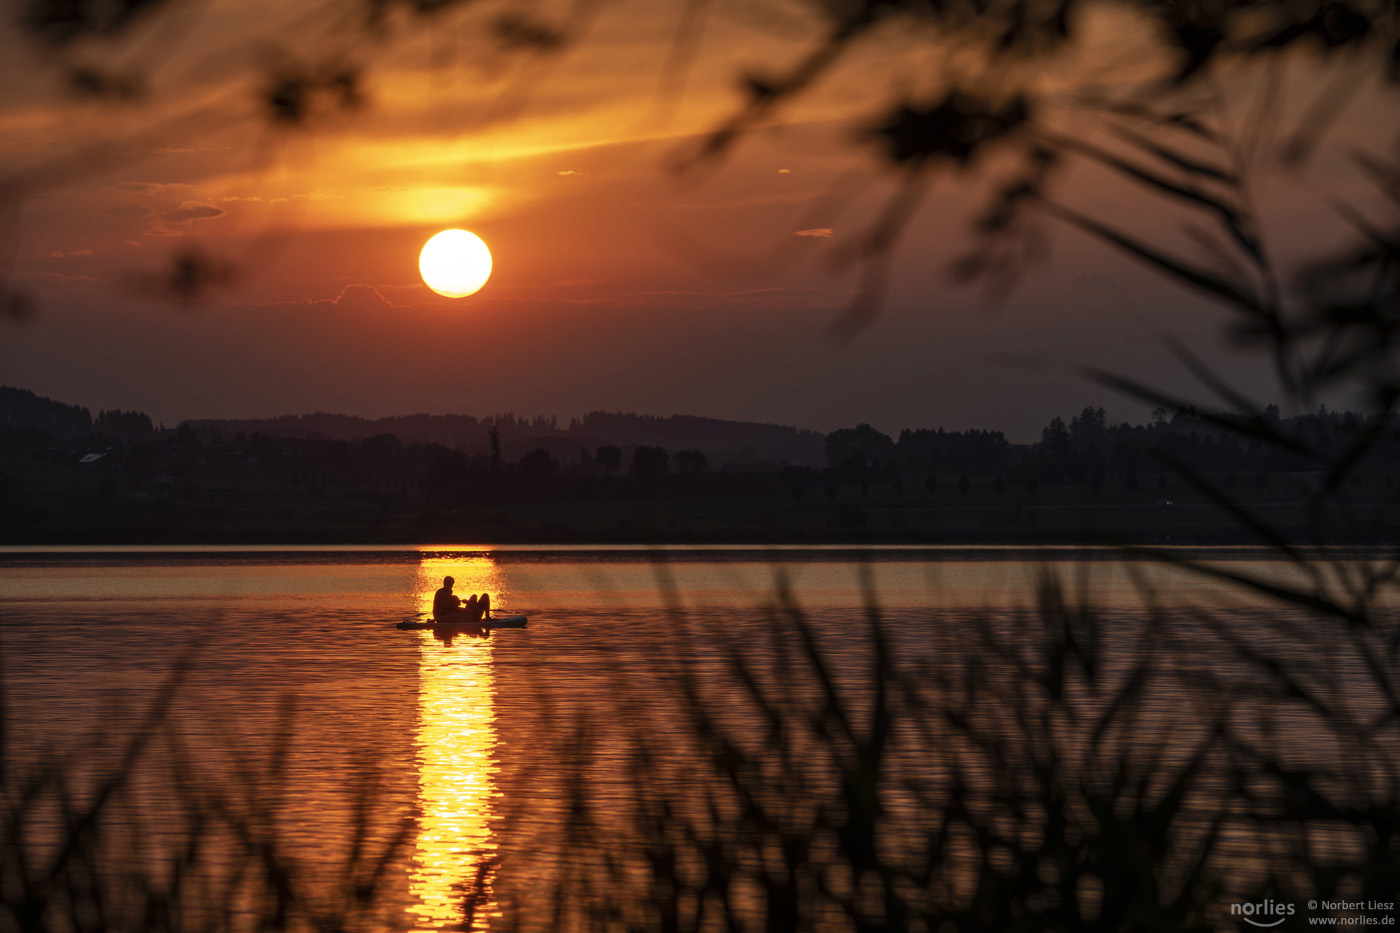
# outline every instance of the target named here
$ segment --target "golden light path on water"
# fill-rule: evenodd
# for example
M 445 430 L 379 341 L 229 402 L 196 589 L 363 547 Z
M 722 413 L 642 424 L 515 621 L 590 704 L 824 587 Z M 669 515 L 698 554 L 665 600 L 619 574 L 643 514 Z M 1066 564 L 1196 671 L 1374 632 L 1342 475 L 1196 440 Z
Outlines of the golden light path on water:
M 410 883 L 413 922 L 417 930 L 459 929 L 466 902 L 481 882 L 489 883 L 490 865 L 496 846 L 491 837 L 492 810 L 498 793 L 496 786 L 494 695 L 491 638 L 461 635 L 444 642 L 437 633 L 424 631 L 420 636 L 420 690 L 417 744 L 420 816 Z M 431 612 L 433 595 L 447 574 L 455 577 L 458 596 L 489 591 L 496 602 L 502 594 L 501 575 L 490 558 L 446 558 L 425 556 L 420 565 L 416 589 L 424 612 Z M 496 912 L 489 898 L 475 906 L 477 923 Z

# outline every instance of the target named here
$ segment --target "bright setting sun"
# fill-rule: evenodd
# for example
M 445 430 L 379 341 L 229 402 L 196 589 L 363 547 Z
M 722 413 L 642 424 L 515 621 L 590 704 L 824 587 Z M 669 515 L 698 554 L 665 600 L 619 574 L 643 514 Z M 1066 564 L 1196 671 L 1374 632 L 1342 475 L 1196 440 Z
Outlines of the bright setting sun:
M 492 271 L 492 258 L 486 243 L 474 233 L 458 229 L 450 229 L 441 232 L 429 239 L 421 252 L 419 265 L 423 280 L 432 290 L 445 297 L 458 298 L 474 294 L 484 286 Z

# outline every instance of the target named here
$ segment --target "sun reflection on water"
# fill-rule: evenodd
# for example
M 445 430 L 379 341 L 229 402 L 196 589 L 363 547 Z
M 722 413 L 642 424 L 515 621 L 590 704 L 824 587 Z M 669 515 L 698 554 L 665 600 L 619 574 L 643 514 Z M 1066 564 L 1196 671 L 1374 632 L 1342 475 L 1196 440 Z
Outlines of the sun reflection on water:
M 460 927 L 466 902 L 488 877 L 496 845 L 491 836 L 491 818 L 496 789 L 494 694 L 491 638 L 460 637 L 444 643 L 431 632 L 421 632 L 419 721 L 417 733 L 420 817 L 410 887 L 413 904 L 409 909 L 420 931 Z M 425 611 L 431 611 L 433 594 L 446 574 L 456 578 L 458 595 L 491 592 L 494 599 L 501 592 L 498 569 L 488 557 L 466 559 L 426 558 L 419 567 L 418 595 Z M 476 904 L 476 918 L 488 917 L 495 911 L 489 898 Z

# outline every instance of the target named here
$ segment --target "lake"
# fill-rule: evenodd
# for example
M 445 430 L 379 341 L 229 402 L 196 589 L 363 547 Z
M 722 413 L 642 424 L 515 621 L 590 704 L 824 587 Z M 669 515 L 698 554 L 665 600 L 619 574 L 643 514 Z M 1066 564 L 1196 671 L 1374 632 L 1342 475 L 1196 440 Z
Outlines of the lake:
M 336 882 L 379 870 L 378 922 L 403 930 L 459 929 L 465 909 L 498 926 L 532 896 L 577 869 L 581 820 L 632 825 L 653 800 L 636 785 L 676 788 L 692 778 L 695 728 L 680 681 L 735 729 L 735 756 L 757 763 L 765 742 L 792 742 L 814 769 L 803 793 L 827 793 L 820 748 L 773 734 L 766 707 L 818 696 L 821 682 L 803 671 L 804 647 L 771 634 L 801 615 L 853 721 L 870 715 L 878 690 L 863 688 L 875 663 L 866 601 L 874 602 L 890 646 L 891 671 L 912 685 L 888 761 L 895 774 L 929 775 L 944 767 L 942 743 L 916 735 L 920 724 L 962 695 L 975 720 L 1003 702 L 1014 712 L 1039 704 L 998 683 L 1057 637 L 1035 609 L 1045 579 L 1060 579 L 1068 603 L 1094 606 L 1099 672 L 1069 683 L 1070 700 L 1103 709 L 1092 677 L 1125 677 L 1149 655 L 1170 657 L 1170 677 L 1155 666 L 1141 725 L 1064 739 L 1073 754 L 1116 746 L 1131 760 L 1168 731 L 1174 737 L 1154 751 L 1159 765 L 1187 757 L 1210 710 L 1181 715 L 1224 682 L 1258 688 L 1239 646 L 1297 668 L 1339 703 L 1372 703 L 1337 684 L 1366 683 L 1365 655 L 1322 635 L 1298 610 L 1161 562 L 1078 548 L 683 548 L 434 546 L 368 547 L 0 548 L 0 621 L 10 774 L 56 768 L 79 786 L 119 770 L 123 743 L 146 730 L 153 738 L 124 786 L 131 798 L 105 843 L 156 864 L 181 845 L 195 813 L 221 813 L 220 845 L 253 847 L 245 831 L 275 826 L 275 847 L 330 903 Z M 491 592 L 494 606 L 530 616 L 529 628 L 480 638 L 396 630 L 392 623 L 425 615 L 444 575 L 455 576 L 457 593 Z M 1298 568 L 1246 548 L 1184 555 L 1282 586 L 1307 582 Z M 916 838 L 929 804 L 905 796 L 894 781 L 883 805 Z M 34 839 L 63 823 L 61 801 L 32 806 Z M 1327 584 L 1340 594 L 1369 563 L 1357 558 Z M 1260 736 L 1281 723 L 1254 717 L 1236 727 Z M 970 700 L 970 670 L 991 671 L 977 687 L 992 699 Z M 1045 719 L 1044 745 L 1075 724 Z M 1210 809 L 1209 790 L 1192 791 L 1190 805 Z M 1269 874 L 1271 864 L 1255 860 L 1246 881 Z M 993 735 L 1011 736 L 1013 722 L 989 723 Z M 152 710 L 171 678 L 168 709 Z M 753 772 L 755 785 L 789 780 Z M 1337 751 L 1321 733 L 1312 751 Z M 1069 656 L 1086 652 L 1083 631 Z M 670 810 L 658 826 L 684 822 Z M 540 894 L 529 910 L 552 910 Z

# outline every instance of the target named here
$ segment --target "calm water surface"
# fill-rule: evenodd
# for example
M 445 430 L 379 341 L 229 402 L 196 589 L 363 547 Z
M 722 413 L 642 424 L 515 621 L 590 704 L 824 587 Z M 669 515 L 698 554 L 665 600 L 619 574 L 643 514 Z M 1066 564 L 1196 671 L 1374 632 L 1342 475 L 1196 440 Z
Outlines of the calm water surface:
M 191 664 L 169 719 L 199 760 L 198 779 L 214 785 L 245 774 L 268 774 L 280 734 L 290 736 L 284 774 L 269 778 L 287 836 L 309 861 L 339 859 L 352 833 L 354 795 L 368 772 L 376 775 L 377 838 L 388 839 L 396 820 L 412 821 L 392 893 L 407 929 L 437 930 L 458 922 L 462 887 L 499 856 L 503 872 L 523 859 L 506 841 L 548 831 L 568 810 L 554 779 L 560 775 L 557 734 L 571 726 L 614 721 L 664 678 L 660 663 L 683 625 L 702 647 L 712 631 L 758 645 L 778 586 L 786 586 L 836 644 L 859 626 L 864 591 L 875 595 L 890 625 L 954 656 L 979 615 L 1030 607 L 1047 573 L 1104 611 L 1131 616 L 1151 604 L 1258 612 L 1268 608 L 1252 597 L 1172 568 L 1071 549 L 711 548 L 657 551 L 620 547 L 572 549 L 433 546 L 421 548 L 0 549 L 0 633 L 14 758 L 29 762 L 84 756 L 130 731 L 183 658 Z M 443 642 L 429 632 L 397 631 L 392 623 L 425 614 L 444 575 L 451 574 L 460 594 L 489 591 L 496 606 L 530 615 L 529 629 Z M 1245 550 L 1203 554 L 1240 571 L 1288 582 L 1290 570 Z M 661 717 L 655 741 L 663 747 L 670 725 Z

